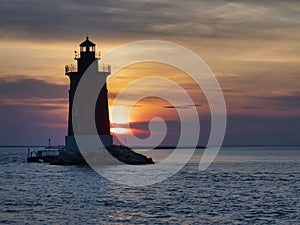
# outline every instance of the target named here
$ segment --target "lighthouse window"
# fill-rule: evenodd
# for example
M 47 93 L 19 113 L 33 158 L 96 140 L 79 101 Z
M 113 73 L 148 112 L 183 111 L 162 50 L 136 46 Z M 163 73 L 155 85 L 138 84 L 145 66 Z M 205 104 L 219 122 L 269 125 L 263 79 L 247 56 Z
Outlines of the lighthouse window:
M 81 47 L 81 52 L 86 52 L 86 47 Z

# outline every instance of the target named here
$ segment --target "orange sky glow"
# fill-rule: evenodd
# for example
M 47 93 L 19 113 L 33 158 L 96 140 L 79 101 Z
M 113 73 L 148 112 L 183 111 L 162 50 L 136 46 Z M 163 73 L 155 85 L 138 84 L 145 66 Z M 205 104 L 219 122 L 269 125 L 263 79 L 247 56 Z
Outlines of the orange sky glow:
M 94 6 L 88 6 L 90 11 L 90 21 L 96 21 L 92 27 L 87 23 L 69 31 L 68 20 L 61 20 L 65 27 L 61 28 L 54 16 L 47 22 L 38 26 L 27 24 L 25 19 L 15 23 L 12 15 L 4 19 L 6 23 L 1 33 L 7 34 L 0 36 L 0 76 L 1 86 L 0 101 L 6 118 L 15 113 L 15 117 L 36 125 L 40 129 L 48 129 L 54 134 L 65 135 L 67 126 L 68 98 L 69 79 L 64 74 L 64 66 L 71 63 L 76 64 L 74 60 L 74 51 L 83 40 L 87 31 L 99 52 L 103 54 L 122 44 L 140 40 L 161 40 L 170 41 L 186 47 L 200 56 L 212 70 L 221 86 L 225 98 L 228 116 L 236 119 L 234 123 L 236 130 L 242 129 L 238 118 L 267 119 L 274 118 L 274 122 L 299 117 L 300 113 L 299 99 L 300 95 L 300 21 L 300 4 L 293 1 L 276 1 L 272 4 L 262 1 L 257 1 L 240 3 L 235 1 L 202 1 L 184 4 L 179 1 L 167 3 L 167 1 L 155 2 L 150 6 L 134 0 L 136 9 L 127 9 L 129 13 L 124 14 L 118 10 L 109 17 L 97 12 Z M 187 74 L 169 65 L 146 62 L 129 66 L 112 75 L 108 82 L 110 118 L 113 133 L 123 135 L 125 139 L 130 130 L 137 135 L 148 133 L 147 127 L 138 125 L 149 121 L 154 117 L 160 117 L 170 122 L 179 120 L 176 108 L 184 109 L 185 119 L 189 120 L 189 107 L 183 103 L 174 107 L 167 101 L 151 96 L 140 101 L 131 109 L 129 117 L 126 113 L 130 96 L 121 98 L 113 114 L 112 109 L 116 97 L 121 90 L 135 80 L 149 76 L 160 76 L 178 83 L 189 95 L 195 104 L 200 120 L 210 117 L 210 109 L 204 93 Z M 166 92 L 171 96 L 178 94 L 167 86 L 162 86 L 153 79 L 153 83 L 135 87 L 131 91 L 131 97 L 146 90 L 152 92 L 154 96 L 159 96 L 159 93 Z M 38 22 L 23 10 L 19 16 Z M 278 125 L 276 135 L 280 134 L 280 128 L 288 132 L 289 127 L 284 128 Z M 160 8 L 161 2 L 167 4 L 169 8 Z M 148 6 L 153 8 L 154 15 L 149 14 Z M 120 2 L 115 8 L 126 9 Z M 298 126 L 296 124 L 290 132 L 294 133 Z M 13 134 L 3 131 L 3 136 Z M 16 121 L 14 119 L 3 119 L 3 121 Z M 81 16 L 80 7 L 75 8 Z M 65 8 L 60 17 L 69 10 Z M 63 138 L 57 138 L 57 142 L 62 142 Z M 248 130 L 244 127 L 244 132 L 248 135 Z M 28 12 L 32 9 L 28 5 Z

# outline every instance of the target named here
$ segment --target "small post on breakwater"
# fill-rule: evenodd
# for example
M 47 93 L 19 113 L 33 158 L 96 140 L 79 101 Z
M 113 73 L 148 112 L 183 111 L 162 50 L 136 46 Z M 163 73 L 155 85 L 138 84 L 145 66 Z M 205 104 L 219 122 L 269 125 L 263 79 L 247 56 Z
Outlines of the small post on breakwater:
M 27 160 L 30 156 L 30 148 L 28 148 L 27 155 Z

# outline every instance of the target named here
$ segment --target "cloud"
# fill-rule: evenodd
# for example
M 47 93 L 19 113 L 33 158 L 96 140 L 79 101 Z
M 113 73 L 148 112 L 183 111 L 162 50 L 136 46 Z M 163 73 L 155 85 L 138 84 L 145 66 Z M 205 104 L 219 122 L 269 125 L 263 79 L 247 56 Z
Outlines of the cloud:
M 60 85 L 46 82 L 42 80 L 17 76 L 11 76 L 0 79 L 0 111 L 1 113 L 0 122 L 2 129 L 0 129 L 0 144 L 43 144 L 43 140 L 47 140 L 49 136 L 54 138 L 57 143 L 61 144 L 64 136 L 67 125 L 67 117 L 68 107 L 67 93 L 68 87 L 65 85 Z
M 241 75 L 242 74 L 234 73 L 229 73 L 215 72 L 215 74 L 214 72 L 215 76 L 219 78 L 223 77 L 227 78 L 230 77 L 237 78 L 235 77 L 240 77 Z
M 265 97 L 261 97 L 265 100 L 271 103 L 274 109 L 286 110 L 295 109 L 300 110 L 300 93 L 293 93 L 295 94 L 285 95 L 281 95 Z
M 199 107 L 203 106 L 199 104 L 196 104 L 192 105 L 181 105 L 173 106 L 174 105 L 167 106 L 162 107 L 164 108 L 174 109 L 177 108 L 191 108 L 195 107 Z
M 150 39 L 178 40 L 183 39 L 199 53 L 202 53 L 218 73 L 217 77 L 221 82 L 228 106 L 237 111 L 241 108 L 247 110 L 251 113 L 257 109 L 268 109 L 268 116 L 276 110 L 280 111 L 299 110 L 299 94 L 295 93 L 281 94 L 271 92 L 277 89 L 282 88 L 293 91 L 299 83 L 299 43 L 292 40 L 299 40 L 300 32 L 300 2 L 295 0 L 243 0 L 239 1 L 235 0 L 198 1 L 194 0 L 182 1 L 153 0 L 149 1 L 128 0 L 116 1 L 92 0 L 41 1 L 33 0 L 22 1 L 16 0 L 3 0 L 0 4 L 0 41 L 11 42 L 12 51 L 8 51 L 3 58 L 2 69 L 18 69 L 23 72 L 24 65 L 34 67 L 41 73 L 40 61 L 33 60 L 32 66 L 27 57 L 20 58 L 21 64 L 8 64 L 19 56 L 23 45 L 14 46 L 12 41 L 40 43 L 50 49 L 49 42 L 67 47 L 58 42 L 76 43 L 88 32 L 94 42 L 100 45 L 106 41 L 125 41 L 145 38 Z M 21 136 L 27 132 L 26 136 L 40 132 L 51 124 L 66 125 L 67 94 L 68 86 L 50 83 L 44 80 L 16 76 L 0 78 L 1 123 L 6 129 L 1 130 L 2 140 L 9 138 L 8 134 Z M 189 81 L 182 80 L 180 84 L 191 93 L 194 101 L 205 106 L 205 101 L 201 98 L 197 87 Z M 191 107 L 184 105 L 172 106 L 164 102 L 158 107 L 173 108 L 180 108 Z M 118 93 L 109 92 L 110 97 L 114 98 Z M 11 71 L 0 71 L 2 77 Z M 136 93 L 131 93 L 127 99 L 134 98 Z M 274 126 L 270 122 L 265 124 L 268 128 Z M 50 74 L 53 69 L 50 65 L 47 69 Z M 32 51 L 28 55 L 37 50 L 34 45 Z M 253 128 L 253 138 L 257 131 Z M 8 50 L 11 45 L 2 47 Z M 203 38 L 207 38 L 208 42 L 203 42 Z M 236 39 L 245 39 L 244 43 Z M 256 42 L 251 39 L 263 39 Z M 144 107 L 141 103 L 135 107 Z M 63 135 L 64 129 L 58 131 Z M 280 40 L 273 43 L 273 39 Z M 245 123 L 245 127 L 252 124 Z M 157 98 L 152 100 L 157 103 Z M 56 54 L 50 57 L 56 58 Z M 263 110 L 259 114 L 265 114 Z
M 230 115 L 228 116 L 226 133 L 223 145 L 274 145 L 278 144 L 283 145 L 299 145 L 299 135 L 300 117 L 296 116 L 284 118 L 268 115 L 263 116 L 249 115 Z M 180 121 L 167 121 L 167 134 L 162 144 L 160 145 L 176 145 L 181 132 Z M 200 118 L 201 130 L 198 145 L 206 145 L 210 134 L 211 122 L 209 118 Z M 130 124 L 130 126 L 136 136 L 142 139 L 150 136 L 149 127 L 149 122 L 136 122 Z M 124 137 L 126 140 L 126 135 L 120 135 L 120 141 L 124 142 Z
M 90 0 L 86 2 L 79 0 L 72 0 L 61 1 L 55 0 L 42 2 L 37 0 L 20 1 L 14 0 L 5 0 L 1 2 L 0 15 L 1 39 L 27 39 L 41 42 L 48 41 L 61 41 L 72 40 L 86 33 L 106 39 L 115 39 L 116 37 L 134 39 L 144 37 L 170 36 L 185 37 L 235 38 L 242 37 L 246 38 L 283 36 L 290 39 L 295 34 L 299 34 L 298 29 L 300 23 L 299 2 L 290 0 L 282 2 L 281 0 L 267 1 L 226 1 L 222 0 L 212 1 L 198 1 L 194 0 L 186 1 L 169 1 L 165 0 L 149 1 L 128 0 L 118 1 Z
M 62 118 L 52 113 L 48 114 L 48 110 L 39 110 L 30 106 L 22 105 L 17 106 L 5 105 L 0 104 L 0 110 L 1 114 L 0 121 L 1 126 L 0 133 L 0 145 L 38 145 L 47 144 L 48 138 L 52 138 L 54 144 L 63 144 L 67 126 L 66 118 Z
M 67 94 L 68 86 L 66 85 L 56 84 L 45 82 L 47 81 L 32 78 L 28 78 L 20 76 L 13 76 L 11 77 L 6 77 L 0 78 L 0 102 L 2 105 L 13 106 L 18 106 L 35 107 L 39 109 L 54 110 L 67 107 L 68 102 Z
M 0 94 L 1 98 L 19 98 L 23 99 L 34 98 L 66 98 L 67 94 L 68 86 L 59 84 L 49 83 L 47 81 L 38 79 L 24 77 L 22 76 L 10 75 L 12 76 L 4 77 L 0 78 Z

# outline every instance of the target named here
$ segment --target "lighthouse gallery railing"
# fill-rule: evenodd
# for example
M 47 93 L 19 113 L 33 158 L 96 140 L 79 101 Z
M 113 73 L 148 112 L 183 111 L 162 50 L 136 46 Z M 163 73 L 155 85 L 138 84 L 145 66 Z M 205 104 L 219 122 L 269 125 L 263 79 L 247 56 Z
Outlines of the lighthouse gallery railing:
M 78 71 L 75 65 L 73 64 L 68 64 L 70 65 L 65 65 L 65 73 L 66 75 L 73 72 L 78 72 Z M 109 64 L 105 64 L 101 63 L 99 66 L 99 72 L 106 72 L 111 73 L 111 65 Z

